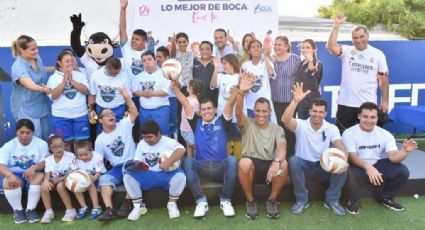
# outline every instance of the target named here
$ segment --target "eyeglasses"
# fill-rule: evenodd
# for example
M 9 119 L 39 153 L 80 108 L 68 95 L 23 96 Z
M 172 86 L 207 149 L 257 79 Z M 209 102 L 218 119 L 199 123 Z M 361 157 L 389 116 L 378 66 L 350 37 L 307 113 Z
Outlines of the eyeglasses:
M 100 116 L 100 118 L 114 116 L 116 116 L 116 114 L 117 113 L 113 112 L 108 113 L 110 112 L 106 113 L 105 113 Z

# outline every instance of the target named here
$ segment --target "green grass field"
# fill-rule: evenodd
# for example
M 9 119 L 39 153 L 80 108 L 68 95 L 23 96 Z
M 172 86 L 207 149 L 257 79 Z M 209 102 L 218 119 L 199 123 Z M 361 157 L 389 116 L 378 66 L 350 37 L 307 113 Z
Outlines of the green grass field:
M 101 223 L 97 221 L 79 220 L 64 224 L 60 220 L 63 214 L 62 212 L 57 214 L 55 221 L 48 225 L 34 224 L 27 223 L 20 225 L 13 224 L 12 215 L 8 215 L 4 214 L 0 215 L 0 229 L 29 229 L 33 230 L 40 229 L 125 229 L 212 229 L 278 229 L 342 229 L 346 230 L 351 229 L 360 229 L 364 230 L 371 229 L 375 230 L 384 229 L 394 229 L 398 230 L 409 229 L 424 229 L 425 223 L 425 197 L 421 197 L 417 200 L 412 197 L 403 197 L 398 199 L 407 209 L 403 212 L 395 212 L 387 209 L 377 204 L 371 200 L 363 200 L 361 209 L 359 215 L 349 215 L 342 217 L 337 217 L 324 207 L 322 202 L 315 202 L 307 209 L 305 213 L 299 216 L 291 214 L 289 210 L 292 203 L 284 202 L 279 205 L 280 211 L 280 218 L 273 220 L 267 218 L 265 214 L 265 205 L 259 205 L 259 215 L 258 219 L 254 221 L 247 219 L 244 215 L 244 206 L 241 205 L 236 207 L 237 216 L 230 218 L 225 218 L 218 206 L 212 206 L 205 219 L 198 220 L 192 219 L 193 206 L 180 207 L 181 217 L 173 220 L 168 219 L 168 213 L 166 208 L 156 209 L 150 209 L 147 214 L 141 217 L 141 219 L 135 222 L 131 222 L 125 219 L 116 220 L 109 223 Z

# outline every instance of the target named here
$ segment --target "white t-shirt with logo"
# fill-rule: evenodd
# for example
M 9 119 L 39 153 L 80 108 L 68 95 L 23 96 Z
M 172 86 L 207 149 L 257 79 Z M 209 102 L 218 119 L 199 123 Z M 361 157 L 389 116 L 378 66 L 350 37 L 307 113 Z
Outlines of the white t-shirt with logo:
M 175 140 L 170 138 L 166 136 L 162 136 L 159 142 L 152 146 L 148 144 L 142 139 L 139 143 L 136 150 L 134 158 L 135 161 L 141 161 L 149 165 L 149 171 L 162 171 L 159 167 L 161 153 L 167 152 L 171 153 L 178 149 L 186 149 L 182 145 Z
M 28 145 L 24 146 L 19 142 L 17 137 L 4 144 L 2 148 L 0 148 L 0 163 L 7 166 L 11 172 L 18 173 L 22 173 L 26 170 L 33 165 L 43 161 L 45 157 L 49 155 L 48 144 L 43 140 L 34 136 L 33 136 L 31 141 Z
M 295 131 L 296 139 L 295 151 L 295 155 L 305 160 L 314 162 L 319 161 L 321 157 L 323 152 L 331 146 L 334 141 L 342 139 L 338 129 L 336 126 L 324 120 L 322 125 L 316 132 L 311 125 L 310 118 L 305 120 L 301 119 L 296 119 L 297 126 Z
M 113 77 L 108 75 L 106 72 L 105 67 L 103 67 L 93 73 L 90 78 L 90 94 L 95 95 L 96 99 L 96 104 L 104 108 L 112 109 L 124 104 L 125 100 L 121 93 L 118 92 L 118 88 L 127 88 L 130 92 L 130 83 L 126 73 L 122 71 L 117 75 Z
M 142 60 L 142 54 L 147 50 L 138 51 L 131 48 L 131 43 L 130 41 L 126 41 L 121 47 L 121 51 L 123 58 L 122 57 L 123 70 L 125 71 L 131 82 L 134 77 L 144 71 L 144 68 Z
M 129 160 L 132 160 L 134 156 L 135 144 L 133 140 L 132 131 L 133 125 L 129 117 L 125 117 L 116 124 L 115 130 L 109 133 L 102 132 L 97 138 L 95 142 L 95 151 L 100 154 L 102 158 L 106 158 L 111 164 L 113 166 L 124 163 Z
M 101 155 L 94 151 L 92 151 L 92 156 L 91 160 L 87 161 L 83 161 L 77 158 L 75 158 L 71 165 L 71 170 L 77 170 L 77 169 L 86 171 L 89 175 L 95 175 L 97 172 L 104 173 L 106 172 L 106 169 L 104 165 L 103 158 Z
M 228 85 L 238 85 L 239 78 L 239 74 L 232 74 L 234 75 L 227 74 L 223 74 L 219 73 L 217 77 L 217 87 L 219 90 L 218 102 L 217 109 L 217 117 L 219 117 L 223 114 L 225 106 L 230 96 L 229 92 L 225 91 L 231 86 Z M 233 113 L 233 122 L 236 122 L 235 113 Z
M 45 173 L 51 173 L 51 177 L 61 177 L 67 174 L 71 171 L 71 165 L 75 158 L 75 156 L 73 153 L 65 151 L 63 155 L 61 160 L 58 162 L 56 162 L 53 155 L 46 157 L 45 162 Z
M 364 51 L 359 51 L 353 46 L 341 45 L 342 53 L 340 57 L 342 61 L 342 71 L 341 82 L 337 104 L 353 107 L 360 107 L 363 102 L 370 102 L 377 103 L 377 99 L 378 81 L 377 77 L 379 72 L 388 72 L 388 68 L 385 56 L 383 52 L 369 45 Z
M 344 144 L 346 148 L 349 153 L 356 153 L 359 157 L 361 159 L 372 165 L 376 163 L 380 159 L 388 158 L 388 152 L 399 150 L 396 145 L 396 142 L 392 134 L 388 132 L 388 131 L 377 126 L 374 127 L 373 131 L 369 132 L 364 131 L 361 129 L 359 124 L 358 124 L 345 130 L 342 136 Z
M 70 82 L 67 82 L 63 91 L 59 98 L 53 100 L 52 107 L 52 115 L 58 117 L 69 118 L 71 119 L 80 117 L 88 114 L 86 96 L 73 87 Z M 53 75 L 48 78 L 47 86 L 53 89 L 55 88 L 63 82 L 64 75 L 61 71 L 56 71 Z M 80 72 L 76 71 L 72 71 L 72 79 L 88 88 L 88 82 L 86 76 Z M 50 99 L 52 99 L 51 94 L 49 94 Z
M 158 69 L 150 75 L 147 71 L 144 71 L 140 74 L 134 77 L 132 84 L 132 91 L 135 92 L 138 90 L 145 91 L 143 90 L 162 91 L 168 94 L 166 96 L 154 96 L 149 98 L 143 97 L 139 98 L 140 102 L 140 106 L 145 109 L 154 109 L 158 108 L 162 106 L 170 105 L 168 97 L 169 87 L 170 89 L 170 80 L 166 79 L 161 69 Z

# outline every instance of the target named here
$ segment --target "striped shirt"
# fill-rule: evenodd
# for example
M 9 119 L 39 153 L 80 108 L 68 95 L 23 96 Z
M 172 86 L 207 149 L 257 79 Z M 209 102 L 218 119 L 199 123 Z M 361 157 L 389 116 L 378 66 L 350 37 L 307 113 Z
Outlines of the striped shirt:
M 272 102 L 290 102 L 292 99 L 292 94 L 291 90 L 293 89 L 294 81 L 294 75 L 296 72 L 301 61 L 298 55 L 292 53 L 287 60 L 283 61 L 275 61 L 274 65 L 276 76 L 274 79 L 270 79 L 271 92 L 272 96 Z

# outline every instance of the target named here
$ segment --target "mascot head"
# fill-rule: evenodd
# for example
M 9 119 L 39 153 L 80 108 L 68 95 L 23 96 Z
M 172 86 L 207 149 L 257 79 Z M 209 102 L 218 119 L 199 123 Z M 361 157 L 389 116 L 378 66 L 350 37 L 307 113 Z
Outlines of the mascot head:
M 86 43 L 86 50 L 87 54 L 95 60 L 95 62 L 101 65 L 109 58 L 113 56 L 113 49 L 117 47 L 118 47 L 118 42 L 114 42 L 110 39 L 108 35 L 102 32 L 97 32 L 91 35 Z

